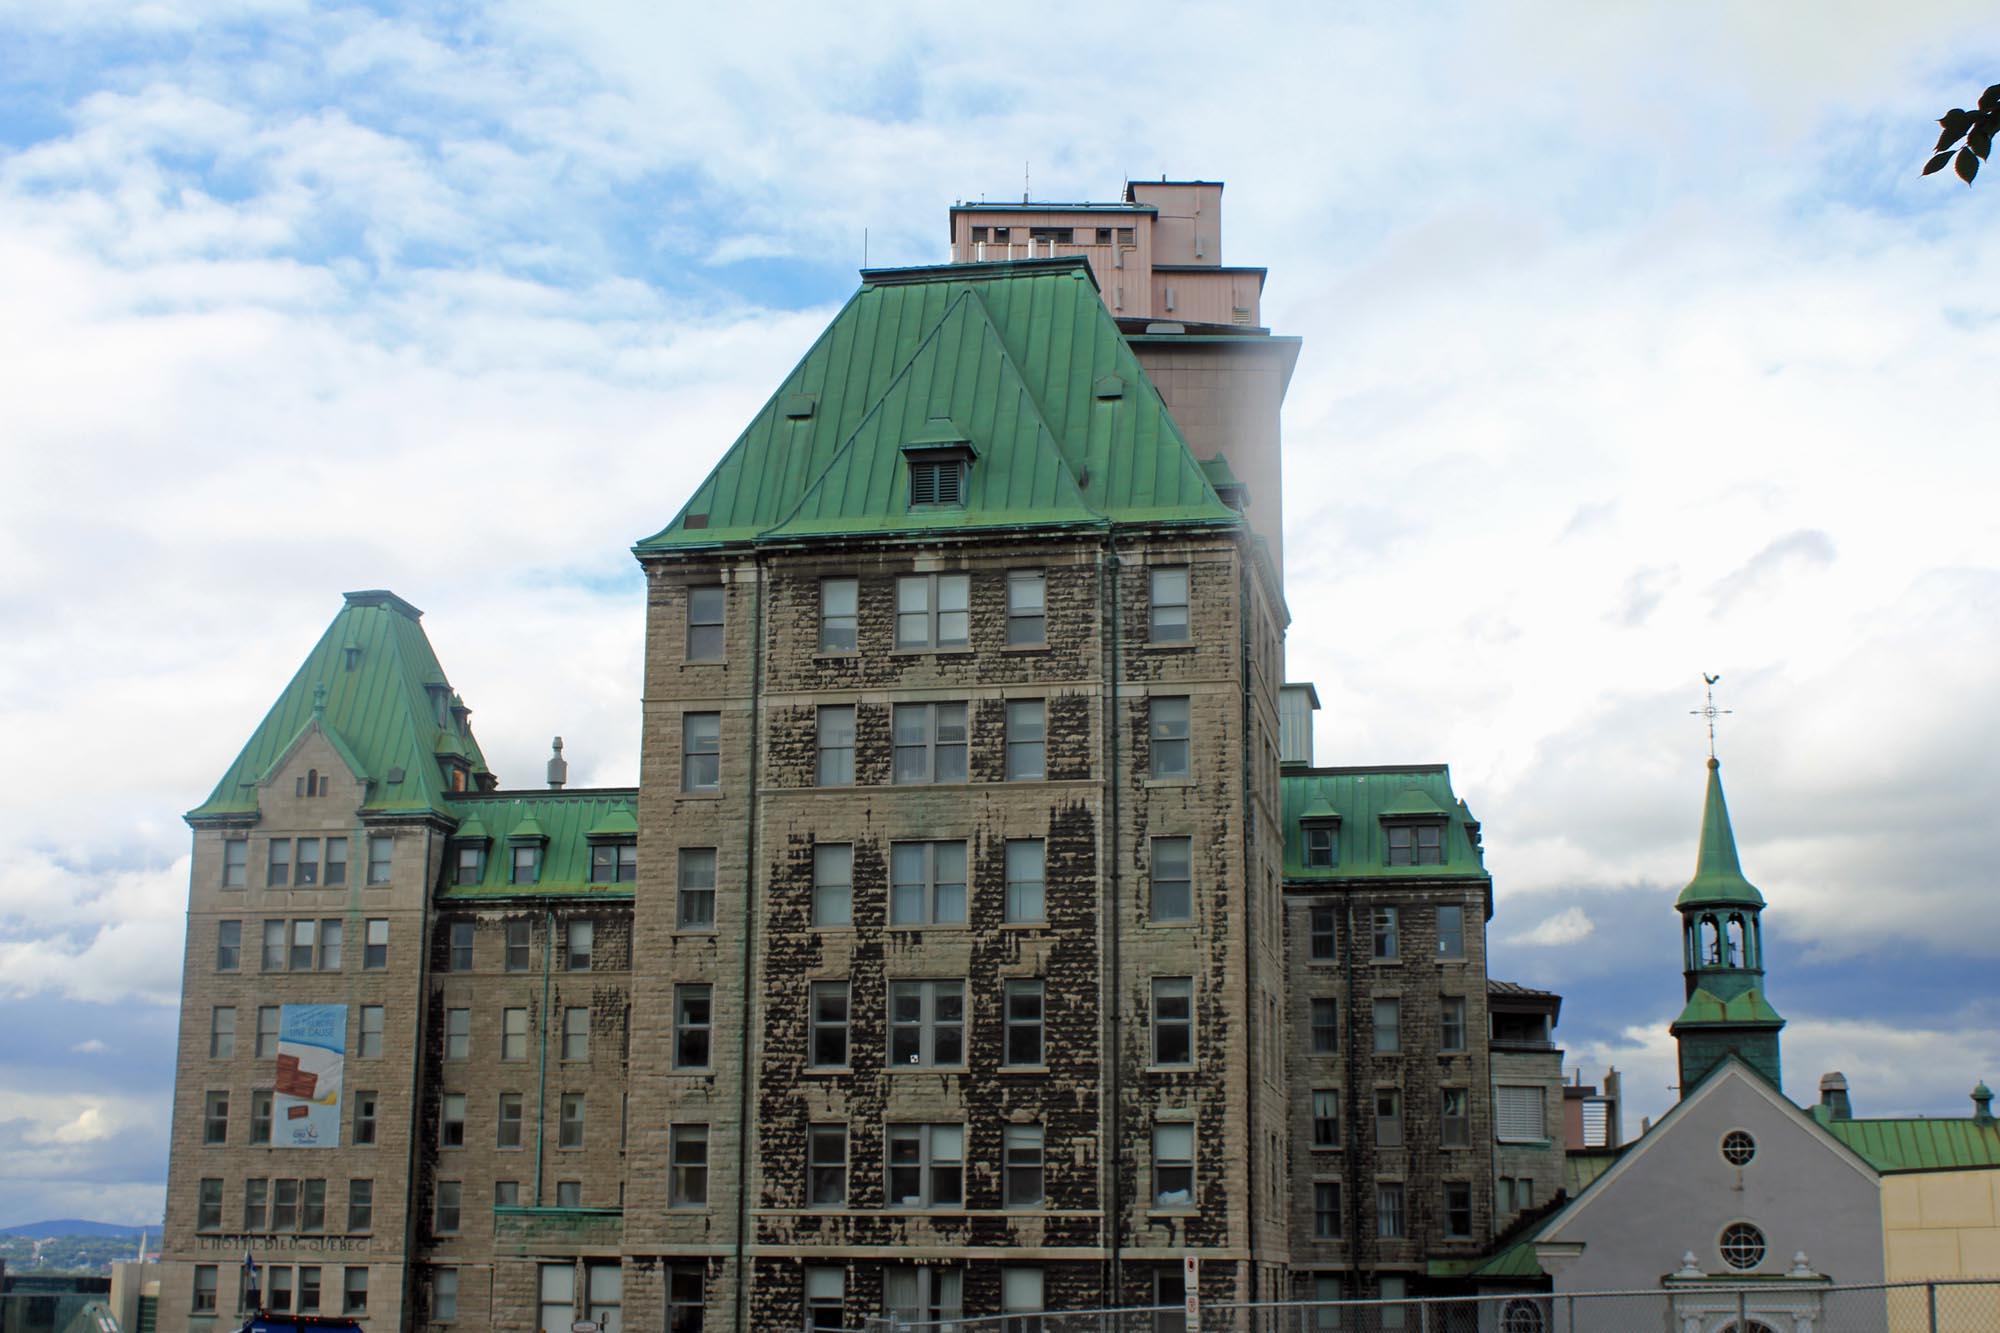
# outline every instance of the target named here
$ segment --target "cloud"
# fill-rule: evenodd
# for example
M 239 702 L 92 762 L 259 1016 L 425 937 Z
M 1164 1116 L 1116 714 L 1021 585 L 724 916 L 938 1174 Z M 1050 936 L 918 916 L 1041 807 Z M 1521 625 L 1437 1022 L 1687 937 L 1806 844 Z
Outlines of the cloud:
M 1725 614 L 1740 598 L 1769 590 L 1789 577 L 1823 568 L 1833 563 L 1836 553 L 1833 540 L 1827 533 L 1817 530 L 1800 530 L 1776 539 L 1713 587 L 1710 594 L 1716 613 Z
M 1559 947 L 1575 944 L 1589 937 L 1595 930 L 1594 923 L 1581 907 L 1572 906 L 1544 919 L 1532 928 L 1513 935 L 1508 942 L 1512 944 L 1545 947 Z
M 75 1044 L 70 1048 L 72 1052 L 82 1054 L 103 1054 L 108 1052 L 110 1048 L 101 1039 L 91 1038 Z

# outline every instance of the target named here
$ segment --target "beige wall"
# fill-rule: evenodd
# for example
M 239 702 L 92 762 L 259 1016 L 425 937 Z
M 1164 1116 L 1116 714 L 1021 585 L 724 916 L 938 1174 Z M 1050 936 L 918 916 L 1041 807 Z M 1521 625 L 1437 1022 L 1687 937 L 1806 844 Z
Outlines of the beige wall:
M 2000 1277 L 2000 1169 L 1911 1173 L 1885 1176 L 1882 1182 L 1883 1225 L 1887 1279 L 1893 1281 L 1949 1277 Z

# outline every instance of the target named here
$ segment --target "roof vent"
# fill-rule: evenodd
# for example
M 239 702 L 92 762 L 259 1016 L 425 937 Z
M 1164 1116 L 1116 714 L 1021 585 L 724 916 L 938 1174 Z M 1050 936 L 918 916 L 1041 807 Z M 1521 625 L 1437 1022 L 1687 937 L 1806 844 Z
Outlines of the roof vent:
M 1823 1075 L 1819 1084 L 1821 1096 L 1819 1105 L 1827 1112 L 1829 1119 L 1846 1120 L 1853 1118 L 1847 1080 L 1842 1073 L 1836 1071 Z
M 1110 400 L 1121 399 L 1124 394 L 1124 381 L 1120 376 L 1113 374 L 1100 377 L 1094 382 L 1094 397 L 1100 400 Z
M 1992 1108 L 1993 1092 L 1982 1080 L 1970 1094 L 1975 1105 L 1974 1122 L 1981 1125 L 1992 1125 L 1995 1120 Z
M 694 530 L 707 529 L 709 522 L 709 514 L 705 513 L 690 513 L 684 516 L 683 527 L 687 530 Z
M 803 420 L 812 418 L 816 410 L 816 395 L 809 393 L 793 393 L 785 396 L 781 403 L 781 410 L 786 419 Z
M 559 735 L 552 739 L 552 755 L 547 765 L 547 784 L 551 790 L 560 790 L 567 782 L 567 764 L 563 756 L 563 741 Z
M 345 669 L 352 671 L 357 668 L 362 654 L 362 649 L 360 645 L 352 641 L 343 646 L 344 663 Z
M 1167 334 L 1172 335 L 1183 334 L 1187 331 L 1183 323 L 1171 321 L 1156 321 L 1148 324 L 1145 330 L 1146 334 Z
M 390 768 L 385 775 L 385 781 L 391 786 L 400 784 L 405 780 L 406 774 L 405 769 L 399 766 Z

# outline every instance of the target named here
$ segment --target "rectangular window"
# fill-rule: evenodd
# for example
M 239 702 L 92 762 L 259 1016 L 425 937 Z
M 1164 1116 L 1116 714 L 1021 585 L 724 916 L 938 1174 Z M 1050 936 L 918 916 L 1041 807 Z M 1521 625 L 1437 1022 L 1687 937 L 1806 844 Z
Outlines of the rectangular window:
M 676 1069 L 708 1069 L 710 1056 L 711 1008 L 711 987 L 706 984 L 682 984 L 675 987 L 674 1045 L 673 1064 Z
M 302 1180 L 300 1230 L 309 1233 L 323 1232 L 325 1225 L 325 1206 L 326 1182 L 324 1178 Z
M 1045 921 L 1045 844 L 1043 839 L 1009 839 L 1004 846 L 1006 882 L 1004 919 L 1012 924 Z
M 371 886 L 383 886 L 391 884 L 394 846 L 394 835 L 371 835 L 368 840 L 368 857 L 366 885 Z
M 949 1323 L 963 1318 L 963 1269 L 938 1265 L 900 1264 L 883 1268 L 883 1314 L 893 1329 L 908 1325 Z
M 274 838 L 269 840 L 267 851 L 267 887 L 275 888 L 288 886 L 290 882 L 291 839 Z
M 969 576 L 962 574 L 930 574 L 898 577 L 897 584 L 896 648 L 901 649 L 944 649 L 966 647 L 969 641 Z
M 586 1096 L 582 1093 L 563 1093 L 559 1103 L 559 1124 L 558 1147 L 564 1149 L 581 1149 L 585 1146 Z
M 235 972 L 240 969 L 242 937 L 242 922 L 238 920 L 223 920 L 218 922 L 215 968 L 217 972 Z
M 1466 1050 L 1467 1007 L 1465 997 L 1442 997 L 1440 1016 L 1440 1051 L 1448 1053 L 1460 1053 Z
M 820 581 L 820 618 L 819 651 L 823 653 L 851 653 L 858 649 L 858 580 L 851 578 L 829 578 Z
M 221 886 L 225 888 L 244 888 L 247 883 L 247 864 L 248 842 L 244 838 L 227 839 L 223 844 L 223 860 Z
M 586 1280 L 587 1316 L 601 1329 L 616 1330 L 622 1327 L 622 1270 L 618 1261 L 591 1264 L 586 1265 Z
M 810 989 L 811 1025 L 811 1065 L 818 1067 L 844 1067 L 848 1062 L 849 987 L 846 981 L 812 982 Z
M 223 1180 L 219 1178 L 203 1178 L 198 1182 L 197 1231 L 209 1231 L 220 1230 L 222 1223 Z
M 704 1207 L 707 1202 L 708 1167 L 708 1125 L 672 1125 L 670 1129 L 670 1206 L 678 1208 Z
M 1395 997 L 1377 998 L 1373 1003 L 1373 1049 L 1377 1054 L 1400 1053 L 1400 999 Z
M 528 1055 L 528 1011 L 526 1007 L 512 1007 L 503 1009 L 500 1058 L 504 1061 L 514 1061 L 525 1060 Z
M 686 660 L 702 662 L 722 660 L 724 652 L 724 590 L 719 586 L 689 587 L 687 595 L 686 640 Z
M 1311 1092 L 1312 1146 L 1316 1149 L 1334 1149 L 1340 1147 L 1339 1114 L 1339 1090 L 1322 1089 Z
M 338 918 L 322 920 L 319 924 L 319 946 L 318 967 L 320 971 L 337 972 L 342 969 L 343 959 L 342 955 L 344 930 L 343 922 Z
M 282 1178 L 273 1181 L 271 1225 L 274 1232 L 285 1233 L 295 1232 L 298 1228 L 299 1206 L 299 1180 Z
M 810 1125 L 808 1145 L 808 1203 L 814 1207 L 842 1207 L 847 1199 L 847 1130 L 845 1125 L 829 1124 Z
M 346 837 L 329 837 L 325 839 L 325 853 L 323 881 L 327 887 L 344 886 L 347 882 L 348 844 Z
M 383 1052 L 384 1020 L 384 1007 L 380 1005 L 364 1005 L 359 1008 L 359 1025 L 358 1056 L 365 1058 L 379 1058 Z
M 267 1230 L 269 1219 L 269 1180 L 261 1178 L 252 1178 L 245 1181 L 244 1196 L 244 1231 L 254 1233 Z
M 1153 779 L 1178 779 L 1190 776 L 1190 699 L 1184 696 L 1151 698 L 1148 702 L 1149 726 L 1149 773 Z
M 316 838 L 297 838 L 295 884 L 299 887 L 316 887 L 320 881 L 320 841 Z
M 484 879 L 486 848 L 478 842 L 462 842 L 455 846 L 454 883 L 458 885 L 477 885 Z
M 705 1273 L 701 1264 L 675 1264 L 669 1269 L 667 1323 L 668 1333 L 702 1333 L 705 1323 Z
M 719 791 L 720 731 L 720 714 L 715 712 L 688 712 L 682 716 L 682 790 L 688 792 Z
M 1503 1086 L 1496 1089 L 1496 1132 L 1501 1142 L 1537 1142 L 1546 1140 L 1546 1099 L 1543 1089 L 1533 1086 Z
M 1194 1128 L 1191 1123 L 1156 1123 L 1153 1132 L 1153 1168 L 1154 1206 L 1158 1208 L 1188 1208 L 1194 1205 Z
M 1189 605 L 1189 572 L 1186 566 L 1155 567 L 1149 571 L 1150 608 L 1149 638 L 1152 643 L 1186 643 L 1190 636 Z
M 316 923 L 311 920 L 296 920 L 291 923 L 291 942 L 288 966 L 291 971 L 309 971 L 313 969 L 316 952 Z
M 212 1007 L 209 1057 L 220 1059 L 233 1057 L 234 1047 L 236 1011 L 233 1006 Z
M 1316 961 L 1330 961 L 1336 958 L 1336 910 L 1329 906 L 1316 906 L 1310 909 L 1309 922 L 1309 957 Z
M 377 1093 L 373 1091 L 357 1091 L 353 1096 L 354 1105 L 353 1126 L 353 1141 L 358 1146 L 370 1146 L 377 1142 Z
M 566 1329 L 576 1320 L 575 1302 L 575 1269 L 572 1262 L 540 1265 L 538 1328 L 551 1332 Z
M 262 923 L 262 944 L 259 969 L 266 972 L 282 971 L 285 967 L 286 957 L 287 923 L 281 920 L 267 920 Z
M 713 930 L 715 926 L 716 858 L 715 848 L 684 848 L 679 850 L 677 886 L 677 925 L 682 930 Z
M 1004 1024 L 1005 1030 L 1004 1063 L 1010 1066 L 1041 1066 L 1044 1062 L 1044 983 L 1039 979 L 1017 979 L 1007 979 L 1004 984 Z
M 462 1182 L 452 1181 L 437 1181 L 435 1188 L 434 1231 L 441 1235 L 456 1234 L 461 1228 Z
M 272 1090 L 253 1090 L 250 1095 L 250 1143 L 255 1144 L 269 1144 L 271 1140 L 274 1098 Z
M 451 1008 L 446 1011 L 444 1058 L 448 1060 L 463 1060 L 469 1058 L 470 1049 L 470 1010 L 466 1008 Z
M 590 1024 L 588 1007 L 573 1006 L 564 1008 L 561 1047 L 561 1059 L 567 1061 L 580 1061 L 589 1059 Z
M 1338 827 L 1328 822 L 1303 825 L 1304 849 L 1304 866 L 1309 869 L 1323 869 L 1332 868 L 1338 863 Z
M 196 1265 L 194 1269 L 191 1309 L 194 1313 L 214 1313 L 217 1308 L 218 1271 L 216 1265 Z
M 814 849 L 813 871 L 814 883 L 812 910 L 813 925 L 817 927 L 844 927 L 852 924 L 852 849 L 850 844 L 817 844 Z
M 888 1128 L 887 1202 L 890 1207 L 960 1207 L 963 1203 L 963 1126 L 958 1124 L 892 1124 Z
M 963 506 L 965 502 L 967 462 L 965 458 L 957 456 L 929 457 L 912 457 L 907 460 L 909 479 L 909 505 L 913 508 L 932 506 Z
M 1313 1054 L 1333 1054 L 1339 1051 L 1338 999 L 1321 997 L 1310 1000 L 1311 1028 L 1310 1047 Z
M 1314 1215 L 1314 1236 L 1321 1239 L 1338 1239 L 1341 1234 L 1340 1203 L 1340 1183 L 1320 1181 L 1313 1184 Z
M 944 842 L 900 842 L 892 844 L 892 877 L 889 925 L 931 925 L 964 924 L 966 920 L 966 853 L 964 841 Z
M 1046 642 L 1046 598 L 1044 573 L 1039 570 L 1019 570 L 1008 573 L 1007 590 L 1007 642 L 1009 646 L 1023 646 L 1040 645 Z
M 1440 959 L 1456 960 L 1465 958 L 1463 921 L 1464 917 L 1463 908 L 1456 906 L 1439 906 L 1436 914 L 1437 936 L 1437 952 Z
M 280 1005 L 267 1005 L 258 1007 L 256 1021 L 255 1054 L 259 1059 L 272 1059 L 277 1056 L 281 1016 Z
M 466 1094 L 448 1093 L 440 1096 L 440 1146 L 446 1148 L 463 1147 L 465 1142 Z
M 372 1230 L 372 1179 L 350 1179 L 348 1190 L 347 1232 L 364 1235 Z
M 959 703 L 898 704 L 892 708 L 893 779 L 897 784 L 956 783 L 967 780 L 967 704 Z
M 1160 977 L 1152 981 L 1152 1061 L 1155 1066 L 1183 1066 L 1193 1064 L 1192 978 L 1187 977 Z
M 1443 826 L 1439 824 L 1401 824 L 1387 827 L 1388 864 L 1393 866 L 1443 865 Z
M 1445 1147 L 1469 1147 L 1468 1093 L 1463 1089 L 1448 1089 L 1440 1089 L 1440 1122 L 1441 1144 Z
M 372 918 L 365 921 L 364 954 L 364 970 L 383 970 L 387 968 L 389 941 L 389 921 L 385 918 Z
M 1005 714 L 1005 778 L 1009 781 L 1040 781 L 1045 777 L 1046 745 L 1046 700 L 1007 700 Z
M 889 984 L 890 1025 L 889 1040 L 889 1062 L 892 1067 L 931 1066 L 956 1066 L 964 1064 L 964 981 L 894 981 Z
M 637 876 L 637 843 L 630 841 L 613 842 L 596 842 L 591 845 L 591 863 L 590 880 L 594 883 L 634 883 Z
M 459 1276 L 456 1268 L 441 1268 L 433 1271 L 430 1283 L 430 1318 L 435 1321 L 448 1322 L 456 1319 L 458 1312 Z
M 505 970 L 509 972 L 525 972 L 531 968 L 531 923 L 524 920 L 506 922 Z
M 1151 920 L 1156 923 L 1188 921 L 1192 919 L 1191 840 L 1185 837 L 1154 837 L 1150 844 L 1150 896 Z
M 823 1330 L 842 1330 L 847 1327 L 844 1314 L 845 1270 L 835 1267 L 810 1267 L 805 1270 L 803 1289 L 806 1329 L 811 1333 Z
M 1374 908 L 1372 912 L 1372 957 L 1376 960 L 1394 960 L 1399 958 L 1399 908 L 1390 906 Z
M 1043 1274 L 1041 1268 L 1005 1267 L 1002 1271 L 1001 1305 L 1003 1315 L 1035 1315 L 1043 1310 Z M 1042 1321 L 1038 1319 L 1014 1318 L 1006 1321 L 1003 1333 L 1041 1333 Z
M 1392 1088 L 1378 1088 L 1375 1092 L 1375 1138 L 1377 1147 L 1400 1147 L 1403 1141 L 1402 1118 L 1402 1102 L 1400 1090 Z
M 494 1202 L 496 1207 L 519 1207 L 519 1182 L 511 1180 L 495 1181 Z
M 1404 1198 L 1404 1185 L 1399 1182 L 1377 1182 L 1377 1236 L 1386 1239 L 1401 1239 L 1406 1233 Z
M 292 1271 L 289 1267 L 273 1266 L 268 1269 L 265 1296 L 266 1309 L 279 1312 L 290 1312 L 292 1303 Z
M 566 969 L 575 972 L 583 972 L 592 970 L 594 952 L 594 920 L 587 918 L 569 920 L 566 930 Z
M 1466 1182 L 1446 1182 L 1443 1187 L 1444 1201 L 1444 1234 L 1448 1239 L 1469 1239 L 1472 1235 L 1472 1186 Z
M 203 1142 L 207 1145 L 226 1144 L 229 1112 L 229 1094 L 225 1091 L 209 1091 L 204 1095 Z
M 522 1146 L 523 1102 L 522 1094 L 514 1092 L 499 1093 L 498 1104 L 496 1146 L 502 1148 L 518 1148 Z
M 816 712 L 816 738 L 817 748 L 816 785 L 822 787 L 852 786 L 855 779 L 856 712 L 853 705 L 819 706 Z
M 525 841 L 512 843 L 510 847 L 510 882 L 519 885 L 532 885 L 538 883 L 543 857 L 543 847 L 539 842 Z
M 1033 1207 L 1042 1203 L 1044 1194 L 1043 1128 L 1039 1125 L 1009 1124 L 1003 1127 L 1003 1204 L 1007 1207 Z

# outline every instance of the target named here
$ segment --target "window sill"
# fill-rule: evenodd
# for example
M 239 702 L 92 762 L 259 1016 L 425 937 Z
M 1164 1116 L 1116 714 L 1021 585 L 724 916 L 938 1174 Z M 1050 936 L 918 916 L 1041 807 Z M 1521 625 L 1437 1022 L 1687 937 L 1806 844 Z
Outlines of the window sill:
M 707 790 L 683 791 L 677 793 L 675 799 L 680 800 L 719 800 L 723 793 L 718 789 Z
M 728 659 L 724 658 L 710 659 L 693 659 L 684 657 L 681 667 L 720 666 L 728 666 Z
M 1196 785 L 1195 779 L 1189 775 L 1178 777 L 1148 777 L 1143 782 L 1143 788 L 1148 789 L 1192 788 Z
M 1001 648 L 1002 653 L 1021 654 L 1045 653 L 1051 650 L 1051 645 L 1045 641 L 1033 644 L 1006 645 Z
M 968 924 L 963 922 L 913 923 L 889 923 L 884 929 L 890 933 L 914 934 L 935 933 L 965 933 L 969 928 Z
M 1004 1076 L 1011 1075 L 1046 1075 L 1050 1073 L 1050 1068 L 1045 1063 L 1036 1065 L 1003 1065 L 999 1067 L 999 1073 Z
M 960 1076 L 968 1073 L 968 1066 L 962 1064 L 955 1066 L 894 1064 L 885 1064 L 885 1073 L 892 1075 L 939 1075 Z
M 802 1074 L 807 1077 L 842 1077 L 850 1075 L 853 1071 L 850 1065 L 840 1066 L 807 1066 L 802 1070 Z
M 1147 1218 L 1166 1219 L 1200 1217 L 1200 1211 L 1196 1206 L 1185 1206 L 1158 1207 L 1148 1208 Z
M 1540 1149 L 1547 1149 L 1553 1147 L 1553 1141 L 1549 1139 L 1517 1139 L 1497 1137 L 1496 1141 L 1499 1146 L 1509 1148 Z
M 1004 931 L 1033 932 L 1045 931 L 1050 925 L 1046 918 L 1033 920 L 1013 921 L 1002 922 L 998 928 Z
M 1151 1074 L 1190 1074 L 1196 1071 L 1196 1065 L 1191 1063 L 1167 1065 L 1151 1064 L 1146 1066 L 1144 1072 Z
M 675 938 L 685 937 L 698 939 L 705 938 L 711 939 L 716 938 L 719 932 L 715 926 L 701 927 L 681 926 L 673 929 L 670 933 Z
M 890 653 L 890 657 L 913 658 L 932 656 L 971 656 L 974 650 L 969 644 L 943 647 L 928 646 L 902 647 L 893 648 Z
M 1149 919 L 1141 923 L 1144 928 L 1168 930 L 1190 930 L 1196 928 L 1198 923 L 1191 918 L 1185 919 L 1155 920 Z
M 1387 957 L 1385 958 L 1371 958 L 1370 963 L 1374 966 L 1401 966 L 1404 960 L 1399 957 Z

